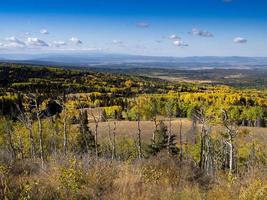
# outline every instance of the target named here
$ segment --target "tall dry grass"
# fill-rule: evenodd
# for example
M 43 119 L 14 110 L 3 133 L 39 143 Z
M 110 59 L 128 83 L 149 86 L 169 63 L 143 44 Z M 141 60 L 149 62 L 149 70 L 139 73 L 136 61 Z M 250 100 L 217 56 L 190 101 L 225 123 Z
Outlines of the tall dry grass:
M 42 169 L 39 161 L 26 160 L 22 162 L 16 162 L 9 165 L 2 163 L 0 170 L 0 199 L 14 199 L 47 200 L 65 199 L 72 200 L 80 199 L 126 200 L 174 200 L 178 199 L 185 200 L 200 200 L 205 199 L 209 200 L 218 199 L 216 200 L 240 199 L 245 200 L 266 199 L 267 195 L 267 172 L 261 168 L 256 167 L 248 171 L 241 176 L 236 176 L 230 177 L 225 173 L 218 171 L 216 180 L 212 180 L 202 175 L 197 166 L 192 162 L 186 161 L 182 163 L 163 152 L 157 156 L 143 161 L 124 162 L 104 160 L 97 160 L 93 158 L 72 156 L 51 158 L 44 169 Z

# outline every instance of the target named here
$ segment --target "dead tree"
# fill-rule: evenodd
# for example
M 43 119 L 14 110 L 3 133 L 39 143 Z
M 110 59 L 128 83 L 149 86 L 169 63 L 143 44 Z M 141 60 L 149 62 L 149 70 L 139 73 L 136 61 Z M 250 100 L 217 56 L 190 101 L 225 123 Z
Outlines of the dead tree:
M 210 135 L 211 129 L 210 124 L 210 120 L 206 115 L 203 108 L 200 108 L 202 109 L 196 111 L 196 117 L 202 126 L 201 131 L 201 144 L 200 159 L 199 166 L 205 175 L 210 176 L 212 179 L 215 175 L 215 170 L 214 153 L 213 146 Z
M 167 148 L 168 153 L 170 154 L 170 144 L 172 133 L 172 118 L 174 114 L 174 105 L 175 105 L 173 101 L 170 101 L 166 103 L 166 111 L 168 118 L 168 133 Z
M 44 159 L 45 161 L 44 155 L 44 151 L 43 134 L 43 127 L 41 117 L 42 113 L 40 107 L 40 103 L 38 101 L 38 97 L 36 95 L 30 94 L 29 97 L 32 101 L 34 103 L 32 104 L 35 108 L 36 116 L 38 123 L 38 130 L 39 144 L 40 152 L 40 156 L 42 167 L 44 167 Z
M 182 133 L 182 121 L 180 118 L 180 124 L 179 133 L 180 147 L 180 161 L 184 160 L 183 159 L 183 148 Z
M 138 138 L 137 144 L 138 148 L 138 157 L 141 161 L 142 157 L 142 150 L 141 137 L 141 133 L 140 120 L 140 116 L 137 121 L 138 129 L 138 134 L 137 138 Z
M 152 120 L 154 124 L 154 130 L 152 136 L 152 141 L 155 141 L 155 134 L 157 130 L 159 123 L 158 125 L 157 119 L 157 115 L 158 111 L 156 99 L 154 98 L 152 98 L 149 102 L 151 108 L 151 112 L 150 110 L 151 114 Z
M 112 144 L 112 159 L 113 161 L 116 157 L 116 130 L 117 126 L 115 120 L 114 123 L 113 133 Z
M 101 119 L 100 112 L 98 111 L 99 116 L 97 118 L 95 115 L 92 110 L 91 108 L 90 110 L 91 114 L 93 118 L 95 125 L 95 129 L 94 134 L 95 138 L 94 142 L 95 140 L 95 155 L 97 159 L 99 155 L 98 142 L 98 129 L 99 123 Z
M 197 120 L 195 115 L 193 113 L 193 116 L 191 118 L 192 122 L 191 123 L 191 127 L 187 137 L 187 141 L 191 144 L 196 144 L 197 142 L 196 136 L 197 132 Z
M 112 142 L 111 129 L 110 123 L 108 120 L 108 135 L 110 146 L 111 148 L 112 146 Z
M 154 126 L 154 130 L 152 136 L 152 141 L 155 141 L 155 134 L 158 128 L 158 124 L 159 125 L 157 121 L 157 117 L 155 117 L 153 118 Z
M 112 136 L 111 133 L 111 128 L 109 120 L 108 123 L 108 131 L 109 141 L 111 149 L 111 157 L 113 161 L 116 157 L 116 131 L 117 125 L 116 121 L 113 122 L 114 126 L 113 125 Z
M 137 134 L 137 143 L 138 157 L 140 161 L 142 158 L 142 149 L 141 134 L 141 126 L 140 122 L 141 120 L 141 116 L 140 103 L 138 99 L 137 102 L 137 131 L 138 129 Z
M 238 129 L 234 122 L 231 122 L 231 119 L 230 119 L 226 110 L 223 110 L 223 120 L 222 118 L 223 125 L 225 128 L 226 129 L 224 137 L 224 149 L 223 158 L 224 156 L 223 168 L 229 168 L 229 175 L 231 175 L 236 169 L 236 160 L 237 162 L 235 150 L 234 139 L 238 133 Z

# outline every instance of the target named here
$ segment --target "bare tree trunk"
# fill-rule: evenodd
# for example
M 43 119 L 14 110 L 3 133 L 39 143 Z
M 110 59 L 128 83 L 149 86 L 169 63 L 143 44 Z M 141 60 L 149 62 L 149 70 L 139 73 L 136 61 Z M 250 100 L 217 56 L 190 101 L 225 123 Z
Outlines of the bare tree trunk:
M 183 149 L 182 134 L 182 120 L 180 120 L 180 126 L 179 133 L 180 147 L 180 161 L 182 161 L 183 157 Z
M 210 176 L 208 177 L 214 178 L 215 174 L 215 168 L 213 151 L 213 147 L 212 142 L 210 136 L 210 130 L 209 121 L 206 117 L 203 109 L 201 109 L 198 113 L 197 117 L 200 122 L 202 123 L 201 138 L 201 145 L 200 160 L 199 165 L 200 169 L 204 172 L 204 174 Z
M 157 120 L 156 115 L 153 120 L 154 122 L 154 130 L 152 136 L 152 140 L 154 143 L 155 139 L 155 134 L 157 130 L 158 125 L 157 124 Z
M 169 117 L 169 122 L 168 133 L 167 148 L 168 154 L 170 154 L 170 143 L 172 131 L 171 128 L 172 130 L 172 119 L 170 115 Z
M 30 123 L 30 124 L 27 129 L 28 129 L 29 133 L 29 140 L 31 145 L 30 146 L 30 150 L 31 156 L 34 160 L 36 157 L 36 150 L 34 138 L 33 134 L 33 130 L 31 122 Z
M 99 154 L 98 149 L 98 123 L 99 122 L 95 123 L 95 155 L 97 159 Z
M 229 155 L 229 175 L 233 174 L 232 173 L 233 165 L 233 147 L 231 143 L 229 143 L 230 150 Z
M 111 126 L 110 126 L 110 122 L 108 121 L 108 138 L 109 138 L 110 148 L 112 149 L 112 136 L 111 136 Z M 112 151 L 112 150 L 111 150 Z
M 141 132 L 140 121 L 140 117 L 139 117 L 137 122 L 138 130 L 138 143 L 137 141 L 138 145 L 137 143 L 138 147 L 138 157 L 141 161 L 142 157 L 142 153 L 141 138 Z
M 64 136 L 63 141 L 64 154 L 65 156 L 67 155 L 68 147 L 68 140 L 67 125 L 67 115 L 65 105 L 63 105 L 63 116 L 64 114 L 63 119 L 63 128 L 64 134 L 63 132 Z
M 190 130 L 187 139 L 188 137 L 188 142 L 191 144 L 196 144 L 197 141 L 196 140 L 197 123 L 195 118 L 193 115 L 192 120 L 192 122 Z
M 225 149 L 228 151 L 224 156 L 226 157 L 226 164 L 223 164 L 229 167 L 229 175 L 233 175 L 232 174 L 235 169 L 236 172 L 237 165 L 236 167 L 236 162 L 234 148 L 233 142 L 234 138 L 237 134 L 238 132 L 238 128 L 236 127 L 234 122 L 229 118 L 228 113 L 226 110 L 223 110 L 224 117 L 223 120 L 223 124 L 227 131 L 228 138 L 229 139 L 225 141 L 225 144 L 227 144 L 229 149 Z M 229 154 L 229 157 L 227 157 L 227 153 Z
M 232 175 L 233 171 L 234 157 L 233 159 L 234 155 L 233 146 L 231 134 L 229 132 L 229 137 L 228 141 L 226 141 L 227 146 L 228 144 L 229 150 L 229 162 L 228 160 L 229 164 L 229 175 Z
M 209 135 L 206 133 L 203 134 L 201 149 L 201 156 L 200 167 L 206 175 L 211 176 L 209 177 L 214 177 L 215 168 L 214 167 L 214 160 L 213 156 L 212 147 L 211 141 Z
M 140 161 L 142 158 L 142 148 L 141 133 L 141 128 L 140 124 L 141 116 L 140 107 L 140 103 L 137 98 L 137 130 L 138 128 L 137 132 L 138 130 L 137 135 L 137 143 L 138 157 Z M 154 133 L 153 136 L 154 138 Z
M 91 114 L 94 120 L 95 126 L 95 132 L 94 130 L 95 134 L 94 133 L 95 141 L 95 155 L 98 160 L 99 153 L 98 146 L 98 129 L 99 121 L 101 120 L 100 113 L 99 111 L 99 115 L 98 118 L 96 117 L 92 111 L 92 108 L 91 110 Z
M 116 157 L 116 122 L 114 122 L 113 134 L 112 147 L 112 159 L 113 161 Z

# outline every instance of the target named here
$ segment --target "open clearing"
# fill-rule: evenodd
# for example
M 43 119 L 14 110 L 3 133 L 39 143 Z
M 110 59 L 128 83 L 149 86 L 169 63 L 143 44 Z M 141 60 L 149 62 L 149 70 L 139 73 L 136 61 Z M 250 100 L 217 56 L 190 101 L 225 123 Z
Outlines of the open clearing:
M 109 128 L 109 124 L 112 132 L 114 126 L 114 122 L 116 122 L 116 132 L 117 136 L 124 136 L 135 137 L 137 133 L 137 122 L 135 121 L 110 121 L 108 122 L 100 122 L 99 125 L 98 129 L 99 137 L 106 137 L 108 136 Z M 191 120 L 185 119 L 177 119 L 177 118 L 172 120 L 172 133 L 178 136 L 179 134 L 180 124 L 182 121 L 182 135 L 186 135 L 190 132 L 192 124 Z M 248 129 L 250 133 L 248 138 L 255 139 L 253 138 L 263 141 L 267 142 L 267 128 L 249 127 L 240 127 L 240 130 L 244 129 Z M 142 135 L 143 139 L 151 139 L 154 128 L 154 122 L 152 121 L 141 121 L 141 125 Z M 93 122 L 91 120 L 89 124 L 89 125 L 92 130 L 94 131 L 95 126 Z M 213 130 L 212 128 L 213 133 L 218 133 L 219 127 L 213 127 Z M 167 119 L 162 119 L 167 126 L 168 126 L 169 121 L 168 123 Z M 199 131 L 201 125 L 198 124 L 198 129 Z

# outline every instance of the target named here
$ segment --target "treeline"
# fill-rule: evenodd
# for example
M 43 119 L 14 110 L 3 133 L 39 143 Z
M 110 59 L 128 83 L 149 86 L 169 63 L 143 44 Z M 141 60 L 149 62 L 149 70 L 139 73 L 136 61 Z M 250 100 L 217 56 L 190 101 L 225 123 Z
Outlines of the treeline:
M 66 155 L 70 152 L 80 154 L 87 154 L 99 157 L 99 156 L 116 158 L 116 153 L 121 155 L 117 157 L 123 159 L 129 159 L 129 154 L 125 157 L 121 156 L 124 150 L 117 151 L 116 136 L 116 123 L 120 120 L 127 116 L 137 122 L 137 130 L 132 130 L 136 135 L 135 142 L 131 148 L 133 152 L 129 153 L 140 159 L 151 155 L 155 155 L 162 150 L 166 150 L 172 155 L 180 155 L 181 160 L 183 156 L 184 143 L 177 144 L 177 135 L 172 132 L 172 120 L 181 114 L 176 99 L 163 99 L 159 103 L 155 97 L 140 97 L 129 103 L 131 107 L 128 113 L 124 113 L 119 106 L 90 109 L 81 108 L 75 111 L 67 105 L 64 98 L 52 101 L 43 98 L 35 94 L 26 94 L 22 102 L 22 107 L 17 106 L 18 114 L 15 121 L 6 117 L 2 118 L 1 123 L 1 147 L 9 151 L 14 158 L 35 158 L 39 156 L 43 163 L 50 156 L 56 153 L 62 153 Z M 203 105 L 190 109 L 190 116 L 192 120 L 192 129 L 187 139 L 188 144 L 194 145 L 198 148 L 197 144 L 215 146 L 211 142 L 215 139 L 210 137 L 211 131 L 211 127 L 217 125 L 221 126 L 221 141 L 225 136 L 227 141 L 220 143 L 226 145 L 229 141 L 234 144 L 234 139 L 239 133 L 239 125 L 229 109 L 222 108 L 218 110 Z M 154 128 L 151 132 L 151 142 L 142 141 L 142 132 L 141 128 L 142 120 L 150 120 L 154 122 Z M 98 128 L 100 122 L 108 122 L 108 140 L 104 140 L 103 144 L 99 139 Z M 166 123 L 159 119 L 161 115 L 165 115 Z M 202 126 L 201 130 L 197 130 L 197 124 Z M 184 133 L 180 132 L 178 137 L 184 137 Z M 89 115 L 91 119 L 89 128 Z M 203 146 L 202 148 L 211 148 Z M 200 160 L 203 159 L 200 154 Z M 201 133 L 199 138 L 198 132 Z
M 36 68 L 17 66 L 2 70 L 1 74 L 8 74 L 8 78 L 1 76 L 2 82 L 0 104 L 0 199 L 164 199 L 164 195 L 159 198 L 160 192 L 166 195 L 165 199 L 169 200 L 172 196 L 178 199 L 218 199 L 217 189 L 224 188 L 227 192 L 219 190 L 222 194 L 221 199 L 236 197 L 248 195 L 260 199 L 266 195 L 265 174 L 260 174 L 266 167 L 267 160 L 266 143 L 251 136 L 250 131 L 239 126 L 266 126 L 267 108 L 266 92 L 254 90 L 238 90 L 224 86 L 202 86 L 171 83 L 137 77 L 79 71 L 71 71 L 54 68 Z M 121 120 L 129 120 L 136 124 L 136 128 L 129 131 L 132 136 L 119 136 L 117 128 Z M 147 140 L 145 139 L 142 127 L 143 123 L 148 120 L 154 123 Z M 174 119 L 187 117 L 191 120 L 190 132 L 184 132 L 183 120 L 175 121 Z M 253 182 L 247 188 L 242 184 L 247 178 Z M 174 133 L 174 123 L 179 123 L 179 130 Z M 106 126 L 104 135 L 99 130 L 102 124 Z M 42 71 L 41 75 L 34 75 L 35 71 Z M 130 185 L 131 190 L 121 185 Z M 121 183 L 116 181 L 119 176 Z M 52 83 L 59 84 L 54 87 Z
M 186 84 L 175 84 L 160 80 L 146 77 L 94 72 L 86 70 L 74 69 L 68 69 L 45 66 L 38 66 L 14 64 L 2 63 L 0 66 L 0 106 L 2 114 L 16 116 L 16 111 L 14 110 L 15 104 L 20 104 L 21 98 L 17 95 L 20 93 L 38 93 L 46 96 L 52 99 L 58 96 L 66 95 L 70 98 L 76 101 L 77 99 L 84 104 L 83 107 L 98 106 L 120 106 L 124 109 L 124 105 L 125 98 L 129 98 L 134 97 L 140 94 L 162 93 L 166 93 L 170 90 L 179 91 L 201 91 L 210 89 L 207 87 Z
M 16 64 L 3 64 L 0 67 L 0 87 L 7 89 L 13 89 L 21 92 L 30 90 L 34 93 L 37 89 L 41 93 L 51 92 L 68 91 L 68 93 L 89 92 L 114 93 L 124 95 L 124 96 L 131 95 L 138 93 L 155 93 L 169 88 L 170 83 L 145 77 L 141 77 L 118 74 L 117 75 L 105 73 L 95 72 L 88 70 L 67 69 L 41 66 L 27 66 Z
M 229 116 L 233 122 L 237 125 L 249 126 L 264 127 L 266 126 L 267 114 L 267 104 L 266 97 L 261 94 L 249 94 L 240 92 L 226 91 L 220 90 L 216 92 L 190 93 L 187 92 L 183 93 L 171 93 L 163 95 L 143 95 L 138 98 L 138 101 L 142 101 L 140 105 L 142 111 L 141 118 L 147 120 L 151 119 L 151 115 L 160 115 L 168 117 L 168 114 L 166 110 L 170 102 L 173 102 L 174 110 L 174 117 L 179 117 L 188 118 L 192 119 L 195 111 L 203 107 L 218 119 L 220 119 L 222 110 L 226 110 L 229 114 Z M 129 107 L 128 112 L 126 112 L 127 119 L 131 120 L 136 119 L 136 102 L 132 100 L 132 106 Z

